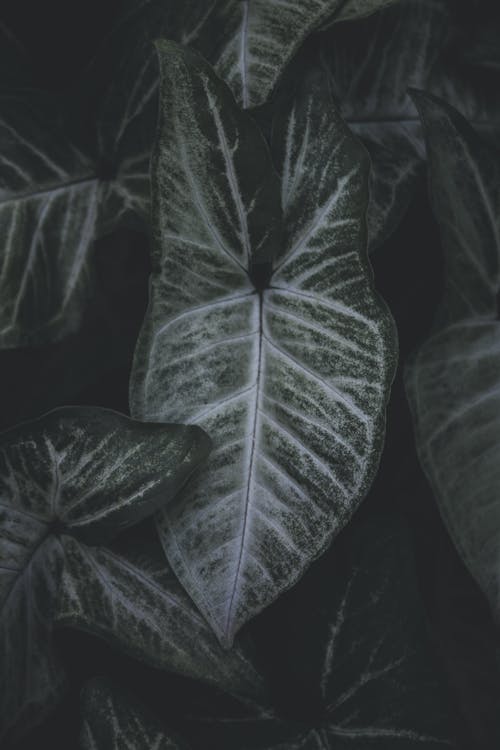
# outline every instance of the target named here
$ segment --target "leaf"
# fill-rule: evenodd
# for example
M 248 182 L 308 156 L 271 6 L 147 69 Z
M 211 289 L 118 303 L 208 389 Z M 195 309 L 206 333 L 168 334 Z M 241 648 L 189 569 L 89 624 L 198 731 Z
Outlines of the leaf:
M 406 386 L 412 412 L 419 456 L 451 536 L 471 572 L 488 597 L 497 619 L 500 605 L 498 559 L 500 540 L 498 513 L 500 422 L 498 418 L 500 402 L 500 331 L 497 302 L 500 285 L 500 158 L 498 151 L 484 144 L 457 112 L 434 97 L 415 93 L 426 133 L 432 206 L 440 227 L 446 262 L 445 294 L 432 334 L 416 354 L 407 371 Z
M 214 66 L 218 74 L 230 87 L 238 103 L 245 108 L 256 107 L 266 102 L 287 65 L 306 38 L 324 24 L 372 13 L 395 0 L 306 0 L 299 4 L 285 0 L 215 0 L 202 4 L 194 0 L 186 4 L 184 0 L 170 3 L 166 8 L 163 0 L 148 0 L 138 3 L 134 0 L 128 0 L 120 27 L 139 28 L 149 27 L 153 32 L 151 40 L 161 36 L 193 47 L 207 58 Z
M 246 0 L 242 1 L 229 0 L 217 4 L 215 11 L 218 27 L 228 31 L 215 62 L 215 69 L 231 88 L 236 99 L 245 108 L 258 106 L 265 102 L 287 64 L 306 38 L 327 20 L 341 20 L 346 17 L 354 17 L 371 12 L 386 4 L 389 0 L 350 0 L 346 3 L 341 0 L 308 0 L 299 4 L 280 0 Z
M 59 340 L 78 329 L 92 290 L 93 246 L 96 238 L 132 221 L 141 228 L 149 214 L 149 160 L 156 116 L 157 69 L 149 64 L 150 56 L 141 49 L 134 54 L 128 51 L 127 64 L 121 67 L 114 61 L 115 77 L 86 128 L 96 136 L 87 140 L 81 137 L 79 121 L 84 119 L 84 103 L 79 100 L 76 117 L 78 128 L 71 122 L 69 101 L 62 101 L 61 122 L 54 122 L 54 101 L 47 96 L 34 97 L 30 91 L 0 98 L 0 141 L 2 145 L 2 165 L 0 169 L 0 224 L 3 240 L 0 250 L 0 348 L 39 345 Z
M 0 173 L 0 223 L 3 245 L 0 254 L 0 346 L 7 347 L 40 343 L 58 338 L 75 330 L 79 323 L 82 301 L 88 294 L 90 254 L 95 231 L 100 191 L 91 163 L 56 130 L 53 123 L 35 110 L 29 101 L 17 97 L 1 98 L 0 139 L 2 143 L 2 167 Z
M 425 88 L 430 77 L 431 70 L 445 41 L 449 23 L 449 14 L 445 5 L 434 0 L 401 0 L 397 4 L 360 23 L 339 26 L 323 38 L 321 52 L 324 62 L 331 74 L 333 91 L 340 104 L 341 113 L 352 129 L 363 141 L 371 155 L 370 198 L 368 213 L 369 248 L 371 252 L 380 247 L 397 226 L 408 206 L 423 168 L 424 151 L 418 114 L 407 92 L 408 87 Z
M 210 629 L 165 563 L 165 559 L 157 539 L 129 543 L 126 550 L 87 547 L 66 536 L 64 540 L 65 560 L 61 586 L 61 593 L 56 617 L 58 625 L 74 627 L 90 631 L 106 639 L 134 657 L 155 667 L 213 684 L 229 692 L 255 699 L 264 691 L 261 679 L 240 646 L 228 652 L 222 650 Z
M 402 0 L 347 0 L 346 2 L 342 3 L 335 19 L 337 21 L 341 21 L 357 19 L 370 15 L 384 8 Z
M 152 512 L 183 484 L 207 451 L 207 438 L 198 428 L 175 425 L 143 425 L 108 410 L 84 408 L 65 408 L 3 433 L 0 437 L 0 630 L 2 681 L 10 688 L 3 691 L 0 703 L 0 736 L 5 740 L 37 723 L 60 697 L 64 678 L 58 659 L 50 645 L 54 610 L 64 558 L 63 532 L 98 539 L 112 534 Z
M 276 603 L 264 627 L 270 657 L 281 669 L 273 692 L 291 697 L 288 704 L 288 722 L 274 718 L 260 723 L 260 733 L 254 732 L 250 741 L 246 726 L 230 719 L 215 721 L 213 727 L 203 721 L 197 733 L 195 725 L 183 730 L 193 744 L 200 740 L 221 750 L 236 748 L 339 750 L 350 748 L 373 750 L 455 747 L 450 706 L 427 635 L 423 606 L 419 595 L 410 531 L 398 516 L 367 517 L 353 521 L 339 537 L 336 545 L 310 569 L 299 584 Z
M 326 741 L 321 747 L 340 749 L 355 746 L 356 750 L 373 749 L 452 746 L 450 708 L 439 677 L 426 632 L 423 608 L 419 595 L 409 531 L 401 521 L 385 517 L 349 527 L 335 548 L 324 557 L 291 595 L 283 613 L 292 624 L 284 642 L 302 699 L 323 707 L 324 714 L 319 727 Z
M 151 421 L 178 419 L 202 424 L 215 440 L 211 459 L 186 494 L 158 517 L 158 529 L 171 566 L 223 644 L 229 645 L 240 627 L 297 580 L 354 512 L 371 482 L 382 444 L 385 406 L 394 366 L 394 333 L 388 313 L 375 294 L 364 255 L 367 165 L 365 156 L 332 107 L 325 113 L 322 101 L 292 102 L 275 139 L 285 144 L 288 174 L 298 178 L 284 183 L 282 192 L 291 197 L 285 208 L 289 220 L 281 248 L 275 227 L 279 219 L 279 186 L 271 171 L 268 153 L 251 119 L 237 108 L 228 91 L 202 59 L 170 42 L 158 44 L 162 80 L 159 134 L 153 164 L 155 250 L 150 305 L 137 347 L 131 385 L 132 414 Z M 301 144 L 299 139 L 310 116 L 311 141 Z M 271 280 L 267 285 L 274 252 L 277 259 Z
M 166 730 L 158 720 L 144 707 L 135 700 L 100 678 L 86 684 L 82 692 L 82 704 L 83 724 L 80 739 L 80 750 L 121 750 L 125 747 L 132 747 L 136 750 L 181 750 L 188 747 L 185 743 Z

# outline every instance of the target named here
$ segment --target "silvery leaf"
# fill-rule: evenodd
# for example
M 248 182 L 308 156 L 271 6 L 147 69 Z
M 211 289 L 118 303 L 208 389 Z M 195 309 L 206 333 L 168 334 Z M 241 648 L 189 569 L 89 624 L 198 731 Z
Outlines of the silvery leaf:
M 332 103 L 299 98 L 289 102 L 275 131 L 275 149 L 282 154 L 282 189 L 273 175 L 267 150 L 252 120 L 237 107 L 227 88 L 199 56 L 164 41 L 158 46 L 162 76 L 159 132 L 153 163 L 155 249 L 150 304 L 137 349 L 131 384 L 131 409 L 134 416 L 153 421 L 177 419 L 202 424 L 215 441 L 211 459 L 179 500 L 158 516 L 158 529 L 171 566 L 223 644 L 229 645 L 240 626 L 293 584 L 347 522 L 365 494 L 376 469 L 384 432 L 385 407 L 395 359 L 394 332 L 389 314 L 375 293 L 365 255 L 365 222 L 368 165 L 364 151 L 342 123 Z M 280 240 L 280 196 L 287 222 Z
M 80 750 L 122 750 L 126 747 L 138 750 L 180 750 L 188 748 L 185 743 L 169 731 L 144 707 L 136 700 L 105 681 L 96 679 L 86 684 L 82 692 L 82 710 L 83 722 L 80 738 Z
M 426 135 L 430 176 L 430 190 L 433 209 L 440 228 L 446 261 L 445 294 L 432 334 L 415 355 L 407 370 L 406 385 L 412 411 L 420 461 L 430 481 L 441 512 L 454 542 L 473 575 L 488 597 L 497 620 L 500 612 L 500 573 L 499 564 L 500 528 L 498 522 L 500 467 L 498 459 L 500 447 L 500 329 L 498 321 L 498 293 L 500 286 L 500 153 L 482 141 L 457 112 L 435 97 L 415 93 Z
M 38 722 L 60 697 L 64 676 L 50 641 L 64 555 L 63 533 L 100 540 L 153 512 L 183 484 L 207 452 L 207 437 L 197 428 L 178 425 L 143 425 L 110 411 L 83 407 L 58 410 L 0 434 L 0 639 L 2 682 L 9 689 L 2 691 L 0 706 L 0 736 L 4 741 Z

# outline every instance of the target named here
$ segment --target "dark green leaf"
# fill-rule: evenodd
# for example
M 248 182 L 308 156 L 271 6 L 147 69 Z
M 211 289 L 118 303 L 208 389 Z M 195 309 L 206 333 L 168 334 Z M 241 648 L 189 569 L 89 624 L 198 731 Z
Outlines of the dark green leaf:
M 94 680 L 85 686 L 82 695 L 82 706 L 83 724 L 80 739 L 80 750 L 122 750 L 127 747 L 136 750 L 182 750 L 187 748 L 186 744 L 172 733 L 168 732 L 156 718 L 144 707 L 131 697 L 123 693 L 103 680 Z
M 379 247 L 397 226 L 414 192 L 418 176 L 421 172 L 424 153 L 421 135 L 421 125 L 415 108 L 407 92 L 409 86 L 425 88 L 433 65 L 446 38 L 449 16 L 446 5 L 435 0 L 402 0 L 394 6 L 361 23 L 339 26 L 323 39 L 322 57 L 331 73 L 334 94 L 339 101 L 343 117 L 368 148 L 372 163 L 368 217 L 369 247 L 370 251 Z
M 162 86 L 159 134 L 153 163 L 155 254 L 150 307 L 138 345 L 131 387 L 132 413 L 148 420 L 178 419 L 203 424 L 215 441 L 211 461 L 179 501 L 159 516 L 158 525 L 163 544 L 174 571 L 224 644 L 230 644 L 237 629 L 292 584 L 348 520 L 365 494 L 377 465 L 384 428 L 385 405 L 394 365 L 394 333 L 389 314 L 373 291 L 365 256 L 365 215 L 367 196 L 367 162 L 364 151 L 342 123 L 331 102 L 325 113 L 322 100 L 292 101 L 275 136 L 286 156 L 282 194 L 288 218 L 283 244 L 275 232 L 280 191 L 263 142 L 257 138 L 253 121 L 238 109 L 225 86 L 202 59 L 170 42 L 159 44 Z M 277 258 L 269 288 L 256 292 L 247 273 L 252 257 L 272 259 Z M 305 137 L 310 116 L 311 141 Z
M 101 636 L 130 654 L 154 667 L 208 682 L 230 692 L 255 699 L 263 694 L 263 683 L 248 658 L 239 646 L 227 652 L 221 648 L 211 630 L 166 564 L 161 548 L 156 537 L 135 542 L 126 551 L 86 547 L 69 537 L 63 537 L 65 560 L 56 623 L 88 630 Z
M 500 541 L 499 510 L 500 466 L 498 459 L 500 440 L 500 332 L 497 303 L 500 286 L 500 153 L 483 143 L 457 112 L 434 97 L 418 94 L 416 98 L 423 121 L 427 143 L 432 206 L 440 227 L 446 262 L 445 294 L 433 333 L 417 353 L 407 371 L 407 390 L 412 410 L 420 460 L 432 486 L 442 514 L 454 541 L 470 570 L 487 595 L 497 618 L 500 610 L 500 573 L 498 563 Z
M 0 438 L 0 631 L 2 682 L 10 687 L 2 692 L 0 707 L 0 737 L 31 727 L 59 699 L 64 676 L 50 646 L 52 624 L 64 555 L 61 533 L 90 536 L 95 539 L 118 532 L 156 509 L 177 491 L 207 452 L 207 438 L 199 428 L 176 425 L 141 425 L 107 409 L 69 408 L 55 411 L 39 419 L 3 433 Z

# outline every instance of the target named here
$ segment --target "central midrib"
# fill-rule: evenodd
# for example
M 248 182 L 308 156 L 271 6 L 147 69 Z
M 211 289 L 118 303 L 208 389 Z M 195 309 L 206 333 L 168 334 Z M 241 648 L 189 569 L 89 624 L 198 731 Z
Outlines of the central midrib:
M 239 553 L 230 600 L 228 608 L 224 634 L 227 640 L 230 631 L 231 623 L 231 619 L 240 577 L 246 538 L 248 527 L 250 499 L 251 494 L 254 465 L 254 461 L 256 452 L 255 448 L 258 417 L 259 412 L 258 405 L 260 394 L 262 371 L 263 322 L 263 314 L 264 292 L 259 290 L 259 323 L 258 332 L 259 342 L 258 347 L 257 370 L 255 385 L 255 399 L 253 421 L 251 436 L 251 450 L 244 505 L 244 516 L 243 520 Z

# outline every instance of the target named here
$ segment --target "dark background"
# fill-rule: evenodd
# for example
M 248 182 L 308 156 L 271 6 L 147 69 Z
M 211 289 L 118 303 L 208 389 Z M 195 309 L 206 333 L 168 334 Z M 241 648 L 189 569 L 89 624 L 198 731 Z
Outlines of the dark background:
M 358 515 L 396 510 L 407 516 L 412 532 L 421 591 L 425 605 L 428 628 L 445 684 L 449 687 L 458 733 L 464 750 L 500 749 L 500 678 L 497 665 L 498 638 L 485 600 L 458 557 L 443 526 L 433 497 L 418 464 L 400 369 L 390 402 L 386 445 L 378 478 Z M 128 381 L 135 342 L 146 307 L 149 269 L 148 239 L 137 232 L 123 230 L 96 242 L 95 253 L 97 285 L 81 331 L 58 344 L 31 350 L 17 350 L 0 353 L 0 428 L 4 428 L 60 405 L 77 404 L 101 405 L 128 413 Z M 227 711 L 236 710 L 228 699 L 193 683 L 145 667 L 117 653 L 97 638 L 65 630 L 56 639 L 69 674 L 70 690 L 62 706 L 19 747 L 27 749 L 76 747 L 79 724 L 79 690 L 85 678 L 107 673 L 123 685 L 140 691 L 149 704 L 176 723 L 189 711 L 216 709 Z M 77 94 L 79 76 L 98 48 L 102 37 L 110 30 L 122 3 L 118 0 L 75 2 L 58 0 L 3 0 L 0 16 L 26 48 L 34 64 L 34 85 L 56 91 L 71 87 Z M 442 259 L 438 234 L 429 208 L 424 177 L 408 213 L 395 235 L 372 259 L 378 289 L 391 308 L 398 327 L 402 362 L 427 334 L 442 290 Z M 459 2 L 466 30 L 473 36 L 478 13 L 497 25 L 499 9 L 496 2 Z M 273 652 L 272 620 L 279 615 L 279 603 L 270 608 L 262 621 L 249 626 L 261 647 L 261 660 Z

